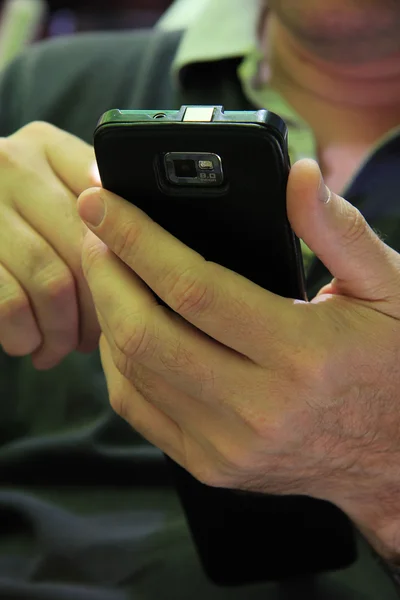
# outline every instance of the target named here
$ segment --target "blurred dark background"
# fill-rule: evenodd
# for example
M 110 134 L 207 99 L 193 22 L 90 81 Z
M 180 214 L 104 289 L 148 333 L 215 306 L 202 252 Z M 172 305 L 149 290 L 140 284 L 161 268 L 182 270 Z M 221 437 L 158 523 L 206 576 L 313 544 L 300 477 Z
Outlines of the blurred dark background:
M 105 29 L 126 29 L 151 26 L 155 24 L 161 15 L 171 4 L 171 0 L 48 0 L 38 3 L 39 9 L 41 5 L 45 6 L 46 18 L 40 31 L 40 37 L 48 37 L 61 34 L 67 34 L 82 31 Z M 0 11 L 4 12 L 5 5 L 13 3 L 6 0 L 0 0 Z M 27 0 L 33 5 L 35 4 L 35 0 Z
M 4 68 L 25 46 L 38 40 L 64 35 L 72 35 L 82 31 L 115 30 L 148 27 L 155 25 L 163 14 L 172 4 L 174 0 L 0 0 L 0 70 Z M 175 5 L 182 3 L 188 4 L 183 0 L 175 0 Z
M 54 27 L 54 23 L 69 19 L 73 21 L 77 30 L 112 29 L 118 29 L 153 26 L 172 1 L 170 0 L 47 0 L 49 15 L 50 32 Z

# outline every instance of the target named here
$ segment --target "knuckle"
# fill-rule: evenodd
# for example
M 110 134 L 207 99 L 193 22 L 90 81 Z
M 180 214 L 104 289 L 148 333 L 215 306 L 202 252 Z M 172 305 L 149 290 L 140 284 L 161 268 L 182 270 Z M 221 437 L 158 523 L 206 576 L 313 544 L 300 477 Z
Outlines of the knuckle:
M 114 362 L 115 366 L 120 373 L 126 378 L 131 379 L 132 377 L 132 364 L 126 356 L 126 355 L 122 353 L 119 349 L 115 349 L 117 350 L 113 352 L 114 358 Z
M 115 391 L 110 393 L 109 398 L 110 405 L 114 412 L 123 419 L 126 420 L 128 419 L 128 408 L 126 395 L 121 393 L 118 389 Z
M 98 260 L 102 259 L 101 258 L 101 253 L 98 244 L 91 244 L 89 245 L 85 245 L 84 252 L 84 258 L 82 262 L 82 272 L 86 277 L 91 275 L 92 270 L 96 268 Z
M 11 168 L 15 166 L 17 162 L 17 158 L 13 148 L 13 144 L 9 138 L 0 138 L 0 168 L 3 169 Z
M 206 283 L 202 278 L 200 270 L 188 269 L 184 273 L 170 275 L 166 295 L 166 303 L 177 313 L 185 317 L 194 317 L 200 314 L 203 314 L 210 310 L 214 302 L 214 289 L 210 281 Z
M 329 374 L 332 365 L 332 361 L 329 355 L 329 351 L 320 346 L 316 349 L 306 348 L 301 352 L 292 358 L 290 368 L 290 380 L 295 383 L 299 393 L 303 389 L 311 390 L 321 388 L 322 390 L 329 378 Z
M 278 449 L 280 449 L 284 440 L 288 448 L 291 441 L 292 432 L 288 423 L 291 424 L 292 415 L 291 411 L 279 408 L 275 408 L 266 418 L 261 418 L 258 420 L 252 420 L 250 427 L 256 439 L 262 446 L 266 452 L 274 452 Z
M 147 359 L 153 355 L 155 348 L 155 339 L 150 333 L 148 326 L 140 316 L 125 315 L 117 318 L 114 330 L 114 342 L 118 351 L 127 359 L 138 361 Z
M 193 464 L 189 463 L 186 467 L 193 475 L 200 482 L 211 487 L 228 488 L 237 488 L 241 481 L 245 481 L 252 477 L 254 472 L 262 468 L 257 462 L 256 454 L 254 453 L 252 448 L 246 448 L 243 443 L 238 443 L 237 438 L 230 442 L 226 441 L 216 444 L 212 459 L 206 459 L 193 461 Z
M 1 290 L 0 305 L 0 321 L 7 321 L 10 319 L 28 312 L 30 308 L 29 300 L 22 290 L 5 290 Z
M 29 238 L 25 240 L 25 250 L 21 259 L 26 278 L 30 281 L 40 278 L 42 274 L 46 275 L 49 270 L 52 266 L 54 261 L 51 250 L 42 237 Z
M 228 395 L 223 400 L 223 406 L 232 406 L 234 414 L 250 434 L 250 438 L 255 444 L 259 441 L 266 444 L 270 436 L 274 421 L 276 403 L 280 408 L 285 399 L 285 391 L 281 383 L 281 378 L 280 374 L 270 372 L 266 373 L 253 370 L 240 381 L 236 389 L 230 390 Z M 229 446 L 230 456 L 236 456 L 237 445 Z M 244 402 L 242 389 L 249 390 Z M 239 455 L 239 460 L 242 460 L 243 454 Z
M 198 356 L 194 355 L 192 350 L 188 349 L 180 336 L 178 335 L 176 340 L 171 341 L 171 343 L 163 345 L 162 352 L 160 355 L 160 361 L 164 368 L 169 371 L 180 371 L 189 372 L 197 380 L 206 380 L 211 378 L 213 373 L 212 369 L 207 367 L 201 362 L 199 362 Z
M 72 352 L 77 349 L 79 336 L 79 332 L 77 327 L 72 327 L 69 322 L 67 322 L 61 318 L 57 323 L 53 324 L 49 327 L 45 328 L 44 333 L 44 345 L 39 349 L 38 358 L 46 362 L 50 360 L 53 364 L 57 364 Z M 46 323 L 42 322 L 44 327 L 46 327 Z
M 201 483 L 210 487 L 221 488 L 228 487 L 229 485 L 226 477 L 224 477 L 216 466 L 207 462 L 198 462 L 194 465 L 189 465 L 186 467 L 197 480 Z
M 281 432 L 281 428 L 278 421 L 269 415 L 267 418 L 262 416 L 261 415 L 259 419 L 255 419 L 253 415 L 246 415 L 242 418 L 244 423 L 255 438 L 259 440 L 262 440 L 266 443 L 271 443 Z
M 255 436 L 253 431 L 249 431 L 251 435 L 247 434 L 234 437 L 231 436 L 222 442 L 220 441 L 216 447 L 219 459 L 219 471 L 224 478 L 236 484 L 255 475 L 253 474 L 263 470 L 265 466 L 266 454 L 268 447 L 265 440 L 259 436 Z
M 64 299 L 75 293 L 75 282 L 73 277 L 69 270 L 67 268 L 59 270 L 55 275 L 53 271 L 48 277 L 46 273 L 41 273 L 39 286 L 44 290 L 46 295 L 50 301 L 56 302 Z
M 136 251 L 140 246 L 140 242 L 143 232 L 143 225 L 133 221 L 129 220 L 120 225 L 115 235 L 112 246 L 115 253 L 120 257 L 124 259 L 130 259 L 134 258 Z
M 24 149 L 24 143 L 31 141 L 42 142 L 44 137 L 48 137 L 56 128 L 52 125 L 48 123 L 40 121 L 34 121 L 22 127 L 17 131 L 8 137 L 0 138 L 0 168 L 10 168 L 18 166 L 21 164 L 21 153 Z M 29 173 L 29 168 L 25 170 Z M 39 150 L 37 146 L 36 151 Z
M 55 130 L 55 127 L 49 123 L 44 121 L 36 120 L 27 124 L 20 129 L 18 133 L 25 134 L 29 136 L 38 137 L 40 138 Z
M 234 474 L 238 478 L 251 467 L 251 463 L 248 459 L 248 453 L 242 444 L 238 444 L 236 439 L 234 444 L 229 445 L 225 444 L 217 448 L 219 457 L 219 478 L 221 478 L 223 472 L 226 476 Z
M 137 364 L 133 364 L 129 371 L 129 379 L 132 383 L 137 391 L 147 400 L 151 401 L 159 395 L 159 391 L 157 389 L 157 384 L 155 375 L 153 374 L 143 366 Z
M 240 447 L 234 445 L 229 448 L 229 454 L 222 453 L 228 464 L 235 464 L 237 469 L 245 471 L 255 465 L 255 456 L 259 455 L 260 446 L 267 454 L 281 444 L 282 440 L 290 438 L 290 432 L 286 431 L 288 416 L 292 410 L 287 396 L 290 383 L 287 384 L 286 389 L 279 383 L 274 385 L 267 385 L 261 392 L 257 391 L 255 401 L 236 408 L 235 412 L 246 429 L 250 437 L 249 445 Z M 263 402 L 260 404 L 259 398 L 268 398 L 268 403 Z

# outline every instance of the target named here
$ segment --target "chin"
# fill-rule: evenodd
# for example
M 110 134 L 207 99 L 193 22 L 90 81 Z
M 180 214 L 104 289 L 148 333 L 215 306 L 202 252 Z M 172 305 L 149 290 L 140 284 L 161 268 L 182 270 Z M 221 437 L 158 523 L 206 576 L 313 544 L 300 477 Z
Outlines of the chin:
M 282 22 L 294 33 L 313 40 L 333 39 L 357 36 L 364 39 L 373 40 L 376 35 L 381 36 L 384 32 L 388 35 L 399 37 L 400 17 L 400 0 L 270 0 L 269 5 L 276 13 Z
M 400 0 L 270 0 L 269 5 L 284 26 L 309 49 L 316 52 L 324 59 L 356 64 L 369 61 L 373 58 L 378 59 L 400 51 Z

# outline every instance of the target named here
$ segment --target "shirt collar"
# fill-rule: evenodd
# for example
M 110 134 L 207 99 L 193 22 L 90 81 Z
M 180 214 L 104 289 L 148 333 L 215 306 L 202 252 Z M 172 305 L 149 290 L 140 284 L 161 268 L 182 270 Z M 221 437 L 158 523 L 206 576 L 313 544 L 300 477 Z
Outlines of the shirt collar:
M 257 35 L 259 21 L 263 5 L 263 0 L 209 0 L 197 19 L 192 23 L 184 34 L 173 65 L 173 74 L 178 77 L 183 68 L 197 62 L 208 62 L 244 56 L 259 46 Z

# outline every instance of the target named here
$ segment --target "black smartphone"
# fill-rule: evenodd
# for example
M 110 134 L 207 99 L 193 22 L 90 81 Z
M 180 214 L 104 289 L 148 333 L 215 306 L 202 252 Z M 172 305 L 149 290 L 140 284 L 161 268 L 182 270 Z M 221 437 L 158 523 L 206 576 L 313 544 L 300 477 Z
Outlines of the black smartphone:
M 290 166 L 287 141 L 288 133 L 283 119 L 267 110 L 244 112 L 225 112 L 222 106 L 182 106 L 180 110 L 146 111 L 110 110 L 102 116 L 94 133 L 94 146 L 103 187 L 138 206 L 163 227 L 208 260 L 221 264 L 268 290 L 285 297 L 307 299 L 300 244 L 288 221 L 286 207 L 286 189 Z M 216 584 L 235 585 L 271 579 L 275 580 L 345 566 L 354 560 L 354 546 L 348 521 L 333 505 L 306 497 L 264 496 L 213 488 L 201 484 L 171 460 L 167 458 L 204 570 Z M 339 536 L 341 540 L 339 552 L 335 552 Z

